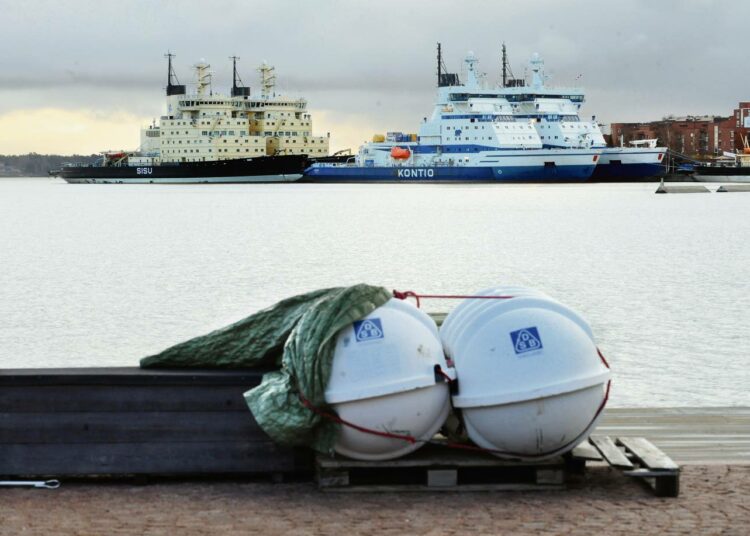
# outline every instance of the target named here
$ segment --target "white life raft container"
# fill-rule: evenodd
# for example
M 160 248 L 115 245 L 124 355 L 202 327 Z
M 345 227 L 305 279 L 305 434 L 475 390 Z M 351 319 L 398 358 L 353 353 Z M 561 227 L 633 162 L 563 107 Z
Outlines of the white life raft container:
M 325 394 L 326 402 L 332 406 L 342 420 L 363 428 L 387 434 L 414 437 L 418 442 L 409 442 L 403 439 L 373 434 L 342 424 L 334 449 L 340 454 L 360 460 L 384 460 L 396 458 L 414 451 L 433 436 L 445 422 L 450 409 L 449 387 L 436 369 L 455 379 L 454 370 L 447 367 L 436 324 L 428 315 L 405 301 L 392 299 L 366 317 L 341 330 L 338 334 L 330 379 Z
M 559 455 L 573 448 L 594 429 L 607 397 L 610 371 L 595 344 L 590 326 L 575 312 L 538 291 L 526 288 L 498 287 L 477 293 L 488 296 L 515 296 L 508 299 L 467 299 L 449 314 L 440 331 L 446 353 L 453 361 L 458 379 L 458 393 L 453 396 L 453 406 L 460 411 L 468 436 L 478 445 L 501 457 L 536 460 Z

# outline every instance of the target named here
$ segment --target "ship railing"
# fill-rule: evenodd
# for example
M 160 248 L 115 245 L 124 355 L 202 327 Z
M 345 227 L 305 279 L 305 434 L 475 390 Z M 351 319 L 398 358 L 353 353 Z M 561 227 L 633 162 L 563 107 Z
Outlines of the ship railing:
M 468 163 L 461 161 L 451 161 L 439 161 L 428 163 L 414 163 L 410 162 L 400 163 L 390 163 L 382 165 L 367 165 L 363 166 L 355 162 L 316 162 L 314 165 L 319 168 L 323 167 L 328 168 L 343 168 L 366 167 L 370 167 L 377 168 L 381 167 L 394 168 L 401 168 L 428 167 L 432 168 L 437 167 L 458 167 L 466 165 Z

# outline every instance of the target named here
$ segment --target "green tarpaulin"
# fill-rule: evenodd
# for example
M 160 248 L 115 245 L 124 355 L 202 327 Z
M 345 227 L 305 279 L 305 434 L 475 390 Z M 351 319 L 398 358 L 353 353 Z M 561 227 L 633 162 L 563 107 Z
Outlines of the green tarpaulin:
M 158 354 L 141 359 L 141 367 L 181 368 L 186 367 L 215 368 L 237 368 L 277 366 L 279 370 L 265 374 L 261 385 L 245 393 L 245 399 L 257 422 L 275 442 L 288 446 L 309 446 L 321 452 L 331 452 L 339 425 L 323 418 L 303 405 L 300 399 L 300 393 L 315 407 L 326 409 L 324 394 L 329 379 L 337 334 L 341 329 L 362 318 L 393 297 L 385 288 L 361 284 L 351 287 L 324 289 L 289 298 L 227 327 L 176 345 Z

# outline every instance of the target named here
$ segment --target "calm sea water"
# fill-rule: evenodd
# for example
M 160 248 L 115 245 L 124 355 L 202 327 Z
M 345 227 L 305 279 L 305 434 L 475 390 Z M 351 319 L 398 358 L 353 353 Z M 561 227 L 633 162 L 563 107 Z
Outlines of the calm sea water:
M 540 289 L 584 314 L 614 369 L 612 406 L 750 405 L 750 193 L 671 195 L 654 195 L 655 184 L 573 185 L 201 185 L 189 186 L 129 185 L 68 185 L 56 179 L 0 179 L 0 367 L 136 366 L 140 357 L 234 321 L 287 296 L 317 288 L 363 282 L 425 293 L 468 293 L 495 285 L 525 285 Z M 425 309 L 448 312 L 455 302 L 429 301 Z

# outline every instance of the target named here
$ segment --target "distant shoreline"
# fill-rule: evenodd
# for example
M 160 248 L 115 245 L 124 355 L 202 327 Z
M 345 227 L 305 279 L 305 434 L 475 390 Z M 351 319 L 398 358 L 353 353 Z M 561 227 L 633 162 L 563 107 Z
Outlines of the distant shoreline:
M 76 154 L 72 155 L 41 154 L 33 153 L 18 155 L 0 155 L 0 178 L 47 176 L 49 171 L 54 169 L 58 169 L 67 163 L 77 162 L 78 163 L 94 163 L 99 157 L 99 155 L 80 155 Z

